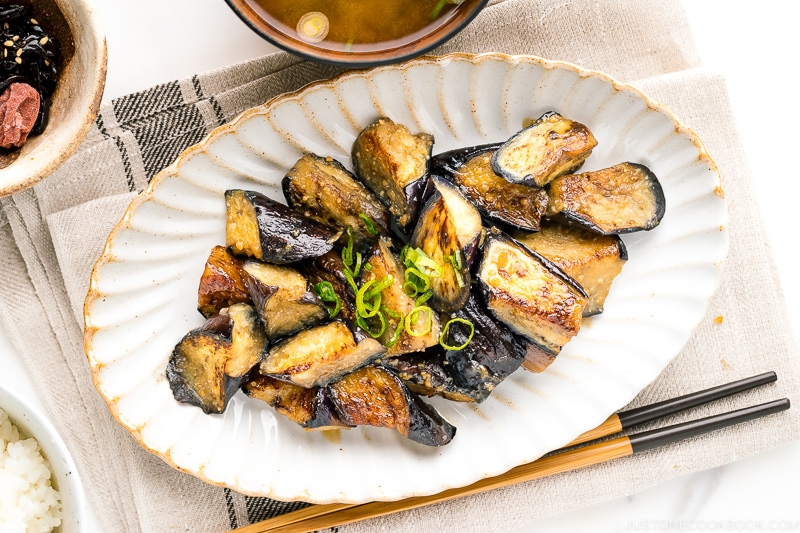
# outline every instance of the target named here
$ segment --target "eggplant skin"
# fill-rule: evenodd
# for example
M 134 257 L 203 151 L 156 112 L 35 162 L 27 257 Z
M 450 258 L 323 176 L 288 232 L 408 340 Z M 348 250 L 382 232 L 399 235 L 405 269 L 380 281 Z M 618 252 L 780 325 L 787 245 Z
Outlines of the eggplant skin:
M 645 165 L 627 162 L 592 172 L 563 176 L 554 180 L 547 189 L 550 200 L 547 215 L 552 216 L 558 214 L 601 234 L 622 234 L 652 229 L 658 226 L 665 212 L 666 203 L 662 187 L 656 176 Z
M 198 406 L 206 413 L 223 413 L 232 395 L 237 392 L 250 370 L 260 363 L 266 353 L 267 341 L 256 312 L 251 305 L 240 303 L 223 310 L 220 314 L 210 317 L 203 326 L 187 333 L 174 349 L 167 365 L 166 375 L 176 401 Z
M 336 320 L 326 324 L 306 329 L 284 340 L 272 347 L 260 367 L 260 372 L 265 375 L 290 382 L 305 388 L 323 386 L 360 367 L 369 363 L 384 353 L 386 349 L 378 341 L 369 337 L 357 338 L 347 325 L 341 320 Z
M 243 263 L 244 280 L 246 287 L 264 325 L 268 338 L 273 341 L 324 321 L 329 315 L 323 303 L 313 291 L 305 277 L 298 271 L 288 266 L 270 264 L 252 260 L 248 260 Z
M 450 316 L 470 321 L 474 327 L 474 333 L 468 344 L 470 329 L 461 323 L 453 323 L 448 327 L 444 340 L 448 346 L 455 347 L 467 343 L 461 350 L 445 349 L 440 345 L 436 345 L 421 353 L 412 353 L 396 357 L 385 357 L 381 359 L 381 364 L 395 372 L 413 392 L 427 396 L 438 395 L 453 401 L 480 403 L 484 401 L 501 382 L 519 368 L 525 358 L 527 341 L 488 314 L 478 297 L 472 296 L 464 308 Z
M 580 329 L 583 311 L 587 303 L 587 296 L 581 287 L 554 264 L 506 235 L 493 228 L 487 238 L 477 276 L 479 287 L 487 307 L 494 317 L 503 322 L 514 331 L 534 342 L 553 355 L 558 354 L 562 348 Z
M 327 389 L 323 388 L 304 388 L 291 383 L 282 381 L 254 372 L 242 385 L 243 392 L 249 397 L 266 402 L 280 414 L 299 425 L 305 429 L 330 429 L 350 426 L 341 421 L 330 399 Z
M 415 300 L 409 297 L 403 289 L 405 277 L 405 268 L 392 250 L 391 240 L 387 238 L 381 238 L 369 255 L 366 264 L 370 265 L 369 270 L 365 269 L 362 278 L 362 285 L 371 280 L 378 282 L 388 276 L 392 276 L 394 280 L 392 284 L 381 292 L 382 306 L 401 316 L 397 318 L 390 315 L 385 316 L 388 323 L 386 331 L 377 339 L 387 347 L 385 356 L 393 356 L 405 353 L 421 351 L 438 343 L 441 330 L 441 324 L 437 313 L 432 313 L 430 330 L 427 334 L 415 336 L 408 333 L 404 326 L 404 319 L 416 306 Z M 420 331 L 427 319 L 424 312 L 418 314 L 417 322 L 411 325 L 412 331 Z M 395 334 L 397 328 L 401 328 L 399 335 L 393 344 L 389 345 Z
M 602 235 L 584 228 L 577 224 L 548 221 L 542 225 L 541 230 L 535 233 L 517 233 L 513 237 L 530 249 L 540 254 L 554 263 L 563 271 L 581 285 L 589 299 L 583 313 L 584 317 L 592 316 L 603 312 L 605 301 L 614 280 L 621 271 L 627 259 L 627 250 L 621 238 L 616 235 Z
M 341 233 L 314 220 L 305 217 L 300 213 L 258 192 L 235 189 L 225 191 L 226 213 L 226 245 L 233 254 L 247 256 L 264 261 L 277 264 L 285 264 L 319 256 L 331 250 Z
M 352 228 L 355 245 L 360 249 L 367 248 L 376 241 L 379 235 L 387 235 L 390 227 L 390 216 L 388 211 L 380 201 L 339 162 L 330 157 L 322 157 L 308 153 L 303 155 L 287 173 L 282 182 L 283 192 L 288 204 L 292 207 L 301 211 L 307 217 L 334 228 Z M 362 217 L 367 217 L 372 224 L 369 228 Z
M 215 246 L 211 250 L 201 277 L 198 289 L 198 310 L 206 319 L 218 313 L 221 309 L 226 308 L 236 303 L 250 303 L 250 297 L 241 271 L 242 261 L 234 256 L 224 246 Z
M 597 143 L 593 135 L 585 125 L 568 119 L 553 111 L 545 113 L 532 124 L 514 135 L 495 152 L 492 158 L 492 166 L 496 173 L 511 183 L 526 183 L 543 187 L 558 176 L 576 171 L 582 165 Z
M 332 285 L 334 291 L 341 301 L 341 309 L 336 318 L 340 318 L 350 324 L 354 324 L 356 320 L 355 312 L 356 306 L 354 293 L 344 274 L 345 267 L 340 254 L 333 250 L 318 257 L 297 264 L 297 268 L 307 279 L 311 286 L 327 281 Z
M 483 236 L 482 220 L 477 209 L 448 181 L 433 177 L 431 182 L 434 190 L 419 216 L 410 240 L 410 247 L 421 249 L 442 268 L 442 275 L 430 279 L 432 296 L 428 302 L 431 307 L 440 312 L 452 312 L 462 308 L 469 297 L 471 282 L 470 268 Z M 460 257 L 460 267 L 454 259 L 457 255 Z
M 498 144 L 490 144 L 467 149 L 462 149 L 434 156 L 431 165 L 431 174 L 440 175 L 457 185 L 461 193 L 476 206 L 484 217 L 505 227 L 528 231 L 539 231 L 541 218 L 546 211 L 548 200 L 547 192 L 543 188 L 515 183 L 510 183 L 495 172 L 491 162 Z
M 352 157 L 354 173 L 389 209 L 396 221 L 397 226 L 404 231 L 416 218 L 420 203 L 422 186 L 416 182 L 425 182 L 434 139 L 429 133 L 412 134 L 405 125 L 395 123 L 390 118 L 382 117 L 372 123 L 359 133 L 352 148 Z
M 332 401 L 343 421 L 354 426 L 363 425 L 395 429 L 410 440 L 428 446 L 440 446 L 448 444 L 455 435 L 456 428 L 446 421 L 436 410 L 410 391 L 396 375 L 381 367 L 369 365 L 349 374 L 329 386 Z

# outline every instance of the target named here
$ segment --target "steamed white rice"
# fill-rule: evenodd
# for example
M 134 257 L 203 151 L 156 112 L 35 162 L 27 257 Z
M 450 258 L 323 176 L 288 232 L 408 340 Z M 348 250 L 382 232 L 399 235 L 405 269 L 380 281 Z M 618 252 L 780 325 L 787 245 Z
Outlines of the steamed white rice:
M 5 411 L 0 408 L 0 533 L 30 533 L 49 532 L 61 524 L 61 506 L 59 493 L 51 486 L 51 471 L 48 464 L 41 454 L 37 441 L 32 438 L 21 438 L 19 431 L 10 421 Z

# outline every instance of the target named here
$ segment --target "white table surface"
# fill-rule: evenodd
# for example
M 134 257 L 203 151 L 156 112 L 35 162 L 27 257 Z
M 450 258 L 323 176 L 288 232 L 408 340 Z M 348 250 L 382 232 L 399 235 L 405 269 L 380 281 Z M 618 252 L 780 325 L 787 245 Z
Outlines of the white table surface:
M 794 79 L 800 2 L 769 0 L 750 2 L 731 0 L 683 0 L 704 64 L 726 75 L 735 116 L 754 178 L 770 186 L 758 188 L 760 203 L 777 267 L 782 279 L 790 320 L 796 336 L 800 328 L 800 282 L 792 263 L 797 224 L 795 206 L 800 189 L 800 175 L 790 158 L 795 150 L 793 127 L 800 123 L 800 108 Z M 718 531 L 800 531 L 800 441 L 713 470 L 684 476 L 630 497 L 544 519 L 513 532 Z M 222 0 L 95 0 L 105 20 L 109 55 L 108 75 L 104 101 L 162 83 L 269 53 L 275 49 L 249 31 L 232 13 Z M 39 402 L 20 360 L 0 326 L 0 384 Z M 776 149 L 775 135 L 785 135 L 790 145 Z M 101 532 L 93 519 L 86 531 Z M 783 131 L 774 131 L 777 119 Z

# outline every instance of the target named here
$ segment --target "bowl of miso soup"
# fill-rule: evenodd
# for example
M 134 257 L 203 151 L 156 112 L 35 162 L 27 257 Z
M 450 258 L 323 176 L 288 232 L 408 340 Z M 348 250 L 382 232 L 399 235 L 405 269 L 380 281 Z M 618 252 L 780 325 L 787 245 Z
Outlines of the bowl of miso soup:
M 317 61 L 346 66 L 372 66 L 397 62 L 423 54 L 452 37 L 468 24 L 486 4 L 489 0 L 226 0 L 235 13 L 254 31 L 273 44 L 289 52 Z

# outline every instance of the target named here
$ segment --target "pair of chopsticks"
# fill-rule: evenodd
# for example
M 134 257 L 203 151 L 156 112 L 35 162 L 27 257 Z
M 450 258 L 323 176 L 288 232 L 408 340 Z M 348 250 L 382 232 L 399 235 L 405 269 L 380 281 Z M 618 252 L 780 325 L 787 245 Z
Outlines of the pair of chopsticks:
M 420 507 L 601 463 L 630 455 L 719 429 L 789 409 L 791 403 L 786 398 L 700 419 L 586 445 L 590 441 L 611 436 L 635 426 L 725 397 L 776 381 L 775 371 L 765 373 L 664 401 L 614 414 L 598 427 L 583 434 L 563 448 L 530 463 L 516 467 L 503 474 L 481 480 L 462 488 L 449 489 L 433 495 L 407 498 L 399 501 L 358 504 L 328 504 L 314 505 L 261 522 L 233 530 L 237 533 L 304 533 Z

